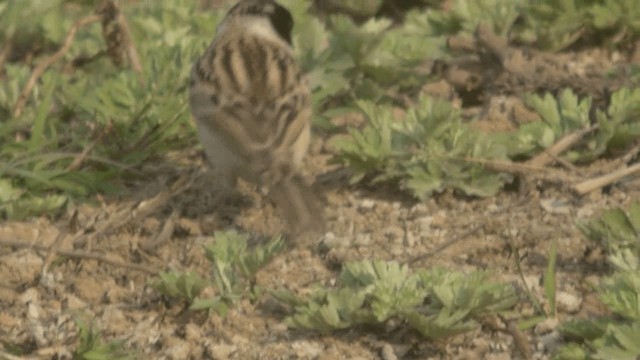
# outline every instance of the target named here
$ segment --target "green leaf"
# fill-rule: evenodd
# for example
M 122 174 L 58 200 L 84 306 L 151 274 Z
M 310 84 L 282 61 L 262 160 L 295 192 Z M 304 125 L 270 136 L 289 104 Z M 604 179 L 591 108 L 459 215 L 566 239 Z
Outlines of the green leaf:
M 73 359 L 88 360 L 107 360 L 111 359 L 118 360 L 127 360 L 136 358 L 133 355 L 124 349 L 125 341 L 119 340 L 115 340 L 105 344 L 102 340 L 102 333 L 95 329 L 94 323 L 88 324 L 78 316 L 75 320 L 79 330 L 78 336 L 79 340 L 79 344 L 73 354 Z
M 519 9 L 525 2 L 521 0 L 512 0 L 508 1 L 500 0 L 479 0 L 475 1 L 457 0 L 453 0 L 446 10 L 429 12 L 429 23 L 431 26 L 431 32 L 437 34 L 455 34 L 462 32 L 473 33 L 480 23 L 490 24 L 496 33 L 502 35 L 506 35 L 520 15 Z
M 551 128 L 554 134 L 561 134 L 561 115 L 558 103 L 550 93 L 546 93 L 543 97 L 536 95 L 531 95 L 525 96 L 525 103 L 540 114 L 543 119 Z M 543 146 L 550 146 L 552 142 L 548 143 L 544 142 Z
M 640 323 L 634 323 L 629 325 L 616 325 L 610 324 L 607 329 L 602 345 L 595 354 L 595 358 L 600 359 L 610 359 L 635 360 L 640 354 L 640 345 L 637 340 L 640 338 Z
M 437 339 L 463 333 L 471 330 L 477 328 L 478 324 L 473 321 L 462 321 L 464 317 L 461 313 L 453 314 L 447 314 L 446 312 L 442 312 L 435 316 L 428 316 L 428 317 L 416 312 L 408 312 L 406 315 L 406 319 L 410 325 L 428 339 Z
M 268 243 L 256 247 L 239 258 L 238 264 L 244 276 L 248 278 L 255 276 L 258 270 L 265 266 L 276 256 L 286 250 L 287 246 L 282 237 L 273 237 Z
M 588 222 L 581 222 L 577 225 L 587 237 L 603 245 L 613 253 L 621 249 L 627 248 L 636 249 L 633 251 L 640 251 L 640 244 L 636 241 L 640 233 L 636 229 L 638 206 L 638 201 L 632 205 L 632 212 L 628 216 L 622 209 L 618 208 L 610 209 L 604 212 L 601 218 Z
M 608 278 L 603 281 L 602 290 L 600 293 L 602 300 L 612 311 L 624 317 L 640 323 L 640 270 L 634 271 L 621 271 Z
M 217 298 L 209 298 L 205 299 L 199 298 L 195 298 L 189 308 L 191 310 L 197 311 L 200 310 L 209 310 L 213 311 L 222 317 L 226 316 L 229 310 L 229 304 L 225 301 L 221 299 Z
M 472 318 L 485 312 L 499 311 L 512 307 L 516 300 L 515 292 L 510 286 L 488 283 L 486 274 L 473 274 L 449 273 L 441 270 L 421 271 L 415 274 L 411 273 L 408 267 L 395 262 L 373 261 L 359 261 L 345 264 L 337 282 L 338 287 L 334 289 L 316 288 L 315 292 L 307 299 L 298 299 L 289 292 L 281 293 L 275 297 L 286 304 L 295 306 L 295 313 L 285 320 L 290 326 L 317 330 L 324 332 L 352 327 L 365 324 L 370 325 L 382 324 L 388 320 L 394 318 L 406 321 L 428 338 L 438 338 L 470 330 L 478 325 Z
M 50 214 L 58 211 L 68 202 L 68 197 L 64 195 L 51 195 L 37 196 L 26 195 L 14 200 L 8 201 L 4 204 L 0 203 L 0 210 L 3 210 L 8 219 L 23 219 L 42 214 Z
M 380 9 L 383 3 L 383 0 L 326 0 L 331 4 L 341 10 L 341 12 L 365 17 L 374 16 Z
M 0 208 L 6 203 L 16 200 L 19 198 L 22 192 L 14 187 L 8 179 L 4 179 L 0 178 Z
M 560 331 L 566 336 L 576 338 L 581 338 L 590 341 L 594 340 L 603 336 L 605 333 L 606 328 L 609 321 L 604 319 L 595 319 L 591 320 L 579 319 L 574 319 L 565 323 L 560 327 Z
M 628 219 L 629 221 L 632 225 L 635 231 L 635 232 L 640 234 L 640 202 L 633 202 L 630 207 Z
M 53 102 L 53 96 L 55 88 L 59 81 L 60 77 L 56 71 L 55 75 L 50 72 L 46 72 L 42 77 L 44 92 L 44 97 L 40 103 L 38 109 L 31 134 L 31 138 L 29 142 L 29 151 L 42 148 L 50 141 L 45 134 L 45 129 L 47 126 L 46 121 Z
M 164 295 L 175 298 L 191 301 L 195 299 L 207 285 L 207 281 L 197 274 L 190 272 L 185 273 L 167 272 L 161 272 L 158 279 L 153 279 L 150 283 L 151 286 Z
M 638 241 L 640 236 L 635 227 L 636 220 L 631 220 L 637 216 L 637 201 L 631 205 L 631 210 L 628 215 L 623 210 L 616 208 L 605 211 L 601 218 L 584 223 L 579 223 L 579 227 L 587 237 L 598 242 L 606 247 L 609 251 L 608 258 L 609 262 L 614 265 L 615 273 L 603 279 L 598 289 L 601 300 L 614 315 L 593 320 L 574 320 L 562 326 L 560 331 L 578 341 L 586 341 L 589 347 L 583 352 L 587 358 L 602 359 L 636 359 L 640 354 L 640 347 L 637 341 L 640 336 L 640 247 Z M 564 346 L 558 354 L 568 353 L 577 356 L 581 355 L 575 349 L 575 345 Z
M 575 344 L 571 343 L 560 348 L 554 355 L 553 359 L 558 360 L 588 360 L 589 358 L 587 350 L 582 346 Z
M 373 181 L 400 180 L 401 184 L 419 198 L 428 197 L 434 191 L 439 191 L 447 187 L 458 189 L 470 195 L 487 196 L 495 194 L 510 177 L 504 174 L 496 174 L 473 162 L 469 162 L 466 158 L 505 159 L 506 151 L 504 146 L 481 134 L 462 123 L 459 111 L 448 102 L 427 97 L 423 97 L 402 119 L 395 119 L 390 107 L 377 105 L 367 102 L 358 102 L 368 124 L 360 130 L 351 130 L 349 138 L 341 138 L 333 143 L 340 153 L 339 159 L 354 170 L 354 181 L 362 180 L 367 175 L 375 174 Z

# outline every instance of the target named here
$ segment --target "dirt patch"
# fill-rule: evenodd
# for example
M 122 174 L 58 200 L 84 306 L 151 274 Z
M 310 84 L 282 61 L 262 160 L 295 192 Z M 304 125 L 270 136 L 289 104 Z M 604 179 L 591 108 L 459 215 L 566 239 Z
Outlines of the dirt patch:
M 143 265 L 151 269 L 191 270 L 206 275 L 209 265 L 201 245 L 213 240 L 212 231 L 232 227 L 263 236 L 278 233 L 282 227 L 272 207 L 260 199 L 257 193 L 244 189 L 246 204 L 225 210 L 208 208 L 206 176 L 202 176 L 161 208 L 143 218 L 109 230 L 85 243 L 92 253 L 102 254 L 116 263 L 106 263 L 100 260 L 50 257 L 46 250 L 39 251 L 27 248 L 3 248 L 0 264 L 2 291 L 0 319 L 4 341 L 36 352 L 44 358 L 73 351 L 77 330 L 72 321 L 74 314 L 81 313 L 94 320 L 107 339 L 126 339 L 127 347 L 137 349 L 141 357 L 180 359 L 192 358 L 239 359 L 290 358 L 313 359 L 366 359 L 395 358 L 415 359 L 434 358 L 467 358 L 506 359 L 520 356 L 509 333 L 484 326 L 476 331 L 438 342 L 426 342 L 415 334 L 406 332 L 400 324 L 388 324 L 384 330 L 355 329 L 326 336 L 311 332 L 287 329 L 282 323 L 283 311 L 268 297 L 254 304 L 244 301 L 224 318 L 185 310 L 184 304 L 163 301 L 147 284 L 149 273 L 119 266 L 119 262 Z M 595 316 L 603 311 L 590 285 L 605 273 L 604 260 L 575 228 L 575 221 L 589 219 L 611 206 L 625 206 L 640 196 L 640 187 L 622 185 L 613 187 L 605 194 L 598 192 L 581 199 L 559 188 L 539 183 L 524 194 L 506 191 L 490 199 L 469 199 L 445 193 L 424 202 L 412 201 L 388 188 L 368 189 L 350 187 L 344 184 L 328 190 L 327 217 L 330 231 L 319 239 L 329 250 L 323 253 L 305 248 L 295 249 L 278 258 L 259 274 L 258 285 L 272 288 L 285 287 L 299 293 L 306 293 L 313 282 L 329 283 L 343 262 L 361 259 L 385 259 L 427 267 L 437 266 L 466 271 L 485 269 L 495 274 L 495 279 L 522 284 L 515 268 L 512 248 L 517 248 L 525 279 L 534 292 L 541 293 L 540 279 L 545 269 L 551 239 L 559 239 L 558 283 L 560 318 Z M 30 222 L 5 222 L 0 227 L 0 239 L 50 246 L 56 241 L 60 249 L 74 250 L 72 234 L 57 236 L 67 231 L 69 219 L 65 217 L 56 221 L 41 219 Z M 111 200 L 100 206 L 79 207 L 78 223 L 83 225 L 94 219 L 97 228 L 121 209 L 135 209 L 136 200 Z M 553 324 L 547 329 L 538 329 L 525 333 L 539 358 L 546 358 L 558 340 Z M 175 230 L 166 242 L 155 248 L 152 254 L 140 250 L 141 244 L 161 231 L 173 212 L 177 213 Z M 142 184 L 137 196 L 143 197 L 167 187 L 157 182 Z M 524 303 L 518 310 L 521 314 L 532 314 L 534 310 Z M 312 162 L 322 162 L 323 154 L 315 154 Z
M 206 277 L 209 267 L 202 245 L 213 241 L 213 231 L 234 228 L 250 233 L 257 239 L 281 233 L 283 228 L 272 206 L 246 184 L 241 184 L 242 198 L 219 207 L 212 203 L 204 162 L 197 154 L 172 155 L 141 170 L 150 175 L 119 198 L 95 199 L 95 205 L 71 206 L 67 214 L 55 220 L 45 218 L 0 224 L 0 240 L 14 245 L 0 247 L 0 336 L 1 342 L 42 358 L 69 358 L 77 342 L 78 329 L 73 320 L 78 313 L 92 320 L 107 340 L 121 339 L 142 358 L 167 359 L 512 359 L 523 358 L 504 320 L 490 321 L 474 331 L 440 341 L 427 341 L 396 323 L 385 324 L 385 329 L 352 329 L 328 335 L 290 329 L 282 324 L 283 309 L 268 296 L 255 303 L 243 301 L 225 317 L 186 310 L 185 304 L 165 300 L 147 285 L 151 275 L 160 270 L 196 271 Z M 513 257 L 518 256 L 526 286 L 541 295 L 540 280 L 546 268 L 551 239 L 558 239 L 558 320 L 599 315 L 605 311 L 592 288 L 607 271 L 602 253 L 576 230 L 575 222 L 594 218 L 605 208 L 630 205 L 631 200 L 640 198 L 640 183 L 633 178 L 579 198 L 560 184 L 539 180 L 523 181 L 488 199 L 469 198 L 446 192 L 421 203 L 387 185 L 378 188 L 349 186 L 344 172 L 327 162 L 332 153 L 322 138 L 317 140 L 309 159 L 309 173 L 323 179 L 328 203 L 326 210 L 328 232 L 314 240 L 326 250 L 301 246 L 279 257 L 258 274 L 258 285 L 269 288 L 285 287 L 297 293 L 307 293 L 315 282 L 330 284 L 344 262 L 365 259 L 393 260 L 423 267 L 443 267 L 462 271 L 489 270 L 496 279 L 524 287 Z M 514 121 L 531 121 L 531 116 L 519 101 L 500 96 L 538 89 L 553 90 L 566 85 L 605 100 L 604 95 L 621 84 L 620 78 L 605 78 L 605 69 L 624 61 L 601 52 L 521 57 L 522 52 L 500 50 L 499 41 L 488 35 L 481 52 L 493 51 L 498 63 L 478 61 L 469 66 L 449 63 L 442 72 L 449 86 L 432 89 L 451 99 L 475 96 L 473 103 L 486 115 L 478 125 L 483 131 L 508 130 Z M 546 359 L 560 342 L 556 322 L 546 322 L 524 333 L 535 359 Z M 525 301 L 515 310 L 525 316 L 535 312 Z M 608 165 L 605 160 L 591 164 L 592 170 Z M 538 76 L 529 76 L 528 68 L 537 69 Z

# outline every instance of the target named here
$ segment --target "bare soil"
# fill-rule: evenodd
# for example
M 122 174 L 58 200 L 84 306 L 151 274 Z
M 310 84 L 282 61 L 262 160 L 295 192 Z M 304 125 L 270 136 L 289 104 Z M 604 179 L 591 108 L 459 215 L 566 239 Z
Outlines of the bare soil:
M 303 295 L 315 282 L 330 285 L 344 262 L 362 259 L 393 260 L 416 267 L 439 267 L 468 272 L 480 269 L 491 271 L 495 280 L 511 282 L 520 289 L 527 287 L 542 300 L 541 280 L 545 270 L 552 239 L 558 239 L 558 316 L 518 335 L 510 330 L 509 319 L 489 319 L 475 331 L 438 341 L 428 341 L 393 321 L 381 329 L 356 328 L 327 335 L 287 328 L 282 322 L 287 311 L 267 296 L 255 303 L 243 301 L 225 317 L 187 310 L 186 304 L 163 298 L 147 285 L 153 274 L 163 270 L 194 271 L 206 276 L 210 268 L 202 246 L 214 240 L 214 231 L 234 228 L 251 234 L 256 242 L 284 230 L 273 207 L 247 184 L 240 184 L 243 199 L 219 208 L 212 203 L 206 166 L 199 152 L 171 154 L 141 170 L 148 178 L 131 184 L 127 192 L 109 198 L 97 197 L 86 203 L 70 204 L 68 212 L 56 219 L 44 217 L 21 222 L 9 221 L 0 224 L 0 240 L 15 245 L 0 247 L 0 338 L 5 350 L 22 349 L 26 358 L 69 359 L 78 342 L 75 317 L 83 316 L 103 331 L 104 340 L 121 339 L 143 359 L 547 359 L 562 340 L 556 327 L 566 319 L 591 317 L 606 313 L 593 288 L 608 271 L 602 251 L 578 232 L 575 223 L 597 217 L 604 209 L 618 206 L 627 207 L 633 199 L 640 199 L 640 180 L 629 179 L 578 197 L 564 181 L 526 174 L 515 175 L 514 183 L 494 198 L 469 198 L 447 191 L 420 203 L 388 184 L 377 187 L 348 185 L 348 172 L 328 163 L 332 153 L 328 137 L 317 136 L 309 158 L 309 171 L 325 189 L 328 232 L 312 240 L 312 246 L 295 246 L 259 273 L 258 285 L 269 288 L 285 287 Z M 546 63 L 574 64 L 568 69 L 589 76 L 560 76 L 553 64 L 532 78 L 509 70 L 509 55 L 496 65 L 480 58 L 473 64 L 450 63 L 443 69 L 444 87 L 428 87 L 424 90 L 460 100 L 468 114 L 482 114 L 479 127 L 484 131 L 504 130 L 526 117 L 517 100 L 515 107 L 505 107 L 504 97 L 548 85 L 550 91 L 567 85 L 585 91 L 616 88 L 618 80 L 603 75 L 629 60 L 622 56 L 601 51 L 577 52 L 559 55 L 545 54 Z M 608 172 L 613 159 L 604 159 L 577 169 L 556 168 L 588 175 Z M 525 297 L 514 313 L 514 321 L 535 314 Z M 516 259 L 521 264 L 522 279 L 516 268 Z M 335 122 L 358 123 L 344 118 Z M 475 71 L 483 77 L 467 76 Z M 522 63 L 516 69 L 530 68 Z

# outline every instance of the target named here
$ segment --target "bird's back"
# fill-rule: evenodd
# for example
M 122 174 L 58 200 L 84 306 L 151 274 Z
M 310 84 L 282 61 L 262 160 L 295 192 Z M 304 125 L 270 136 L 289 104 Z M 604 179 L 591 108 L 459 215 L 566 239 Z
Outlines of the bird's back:
M 295 150 L 294 163 L 300 163 L 308 145 L 308 135 L 299 136 L 304 132 L 308 132 L 311 113 L 310 94 L 307 84 L 288 44 L 262 33 L 259 25 L 254 28 L 236 32 L 231 26 L 216 37 L 202 57 L 193 66 L 190 99 L 193 114 L 200 127 L 210 128 L 212 132 L 230 135 L 224 141 L 238 153 L 244 152 L 247 158 L 260 154 L 261 165 L 267 167 L 270 158 L 287 158 L 287 156 L 273 156 L 278 152 Z M 252 148 L 247 148 L 245 144 L 251 144 Z

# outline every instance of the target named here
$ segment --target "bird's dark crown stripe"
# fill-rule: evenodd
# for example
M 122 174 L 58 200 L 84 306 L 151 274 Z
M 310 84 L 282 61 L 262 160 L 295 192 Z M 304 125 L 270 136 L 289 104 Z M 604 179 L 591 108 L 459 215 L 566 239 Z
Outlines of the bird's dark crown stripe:
M 290 12 L 282 6 L 274 2 L 274 8 L 269 15 L 270 21 L 273 27 L 280 36 L 290 45 L 292 44 L 292 40 L 291 35 L 293 27 L 293 19 Z
M 293 25 L 293 19 L 290 12 L 284 7 L 272 0 L 264 0 L 262 1 L 242 1 L 240 2 L 230 9 L 228 14 L 232 16 L 245 15 L 265 16 L 270 21 L 271 25 L 278 35 L 290 45 L 292 44 L 291 36 Z

